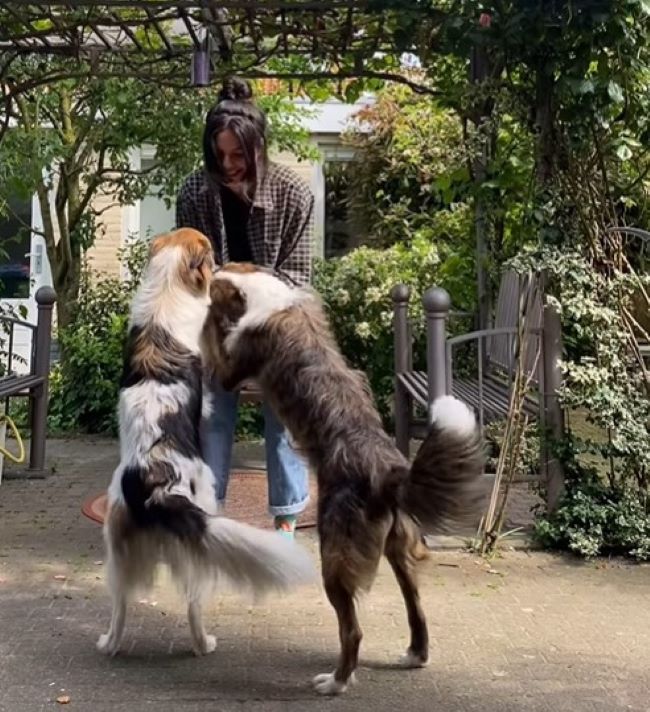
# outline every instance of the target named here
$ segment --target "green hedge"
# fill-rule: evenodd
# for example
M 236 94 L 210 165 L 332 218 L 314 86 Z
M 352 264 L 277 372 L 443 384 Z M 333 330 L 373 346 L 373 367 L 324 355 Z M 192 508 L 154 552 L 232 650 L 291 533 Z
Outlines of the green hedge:
M 62 359 L 51 371 L 49 425 L 53 431 L 63 431 L 116 434 L 117 430 L 117 406 L 124 347 L 128 325 L 129 306 L 140 276 L 146 253 L 146 243 L 133 243 L 127 253 L 122 256 L 130 271 L 130 278 L 126 280 L 91 274 L 87 269 L 84 273 L 78 304 L 72 324 L 58 333 Z
M 409 312 L 413 325 L 414 349 L 414 367 L 425 368 L 424 327 L 421 300 L 424 291 L 434 285 L 445 286 L 450 292 L 453 304 L 461 308 L 470 306 L 474 288 L 473 267 L 471 261 L 459 261 L 456 254 L 445 254 L 445 248 L 439 249 L 427 238 L 417 237 L 410 244 L 398 243 L 388 248 L 361 247 L 340 258 L 318 262 L 315 272 L 314 286 L 323 297 L 336 337 L 343 352 L 352 366 L 365 372 L 368 377 L 379 409 L 385 419 L 389 419 L 392 407 L 394 362 L 393 355 L 393 308 L 390 291 L 397 283 L 406 283 L 411 289 Z

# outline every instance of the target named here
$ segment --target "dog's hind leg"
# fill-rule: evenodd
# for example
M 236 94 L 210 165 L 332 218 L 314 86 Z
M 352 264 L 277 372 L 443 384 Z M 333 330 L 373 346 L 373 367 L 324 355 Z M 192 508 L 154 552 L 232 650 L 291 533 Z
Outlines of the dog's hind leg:
M 207 635 L 204 629 L 202 619 L 202 606 L 200 601 L 196 599 L 190 599 L 188 603 L 188 618 L 190 630 L 192 638 L 192 645 L 195 655 L 200 656 L 213 652 L 216 647 L 216 638 L 211 635 Z
M 354 594 L 343 585 L 338 574 L 330 575 L 323 571 L 325 588 L 328 598 L 335 610 L 338 618 L 340 643 L 341 647 L 339 662 L 334 672 L 317 675 L 312 681 L 318 693 L 325 695 L 336 695 L 344 692 L 357 666 L 359 649 L 362 637 L 362 632 L 357 618 Z
M 406 654 L 400 658 L 400 664 L 406 667 L 422 667 L 428 664 L 428 632 L 426 620 L 421 604 L 416 581 L 415 564 L 415 554 L 419 541 L 419 534 L 415 525 L 410 519 L 406 519 L 404 515 L 398 514 L 386 542 L 385 553 L 393 569 L 402 593 L 406 607 L 411 636 L 410 644 Z
M 108 632 L 100 636 L 97 643 L 97 648 L 100 652 L 110 655 L 115 655 L 118 651 L 121 643 L 125 625 L 127 601 L 127 592 L 124 579 L 120 572 L 120 567 L 116 562 L 113 552 L 109 551 L 108 562 L 108 583 L 113 603 L 112 616 Z

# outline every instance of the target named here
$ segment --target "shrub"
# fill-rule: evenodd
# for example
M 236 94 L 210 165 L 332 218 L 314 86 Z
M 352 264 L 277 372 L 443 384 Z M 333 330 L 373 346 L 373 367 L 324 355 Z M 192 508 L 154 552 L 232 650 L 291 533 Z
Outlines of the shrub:
M 361 247 L 340 258 L 318 262 L 315 270 L 314 285 L 323 298 L 336 337 L 343 352 L 352 366 L 365 372 L 368 377 L 381 413 L 386 418 L 390 415 L 393 387 L 393 316 L 391 294 L 392 287 L 401 282 L 411 286 L 409 313 L 414 325 L 414 366 L 424 368 L 424 326 L 422 317 L 421 296 L 426 289 L 434 285 L 447 286 L 451 293 L 453 304 L 461 308 L 467 305 L 466 281 L 473 285 L 473 276 L 462 277 L 468 264 L 456 260 L 455 254 L 447 256 L 428 239 L 416 236 L 410 244 L 398 243 L 386 249 Z
M 594 261 L 576 251 L 548 249 L 521 256 L 513 263 L 516 268 L 545 270 L 550 286 L 547 296 L 561 314 L 565 352 L 561 364 L 563 380 L 558 396 L 565 412 L 569 413 L 569 436 L 562 443 L 552 443 L 565 468 L 566 492 L 554 513 L 540 513 L 535 532 L 544 545 L 565 548 L 585 556 L 613 553 L 622 553 L 638 559 L 650 558 L 650 519 L 648 515 L 648 488 L 650 481 L 650 406 L 648 381 L 630 345 L 635 341 L 627 318 L 634 295 L 641 285 L 647 288 L 650 283 L 649 275 L 636 275 L 627 268 L 617 269 L 605 262 Z
M 263 418 L 261 408 L 258 404 L 252 403 L 244 403 L 239 406 L 235 439 L 239 441 L 260 440 L 263 436 Z
M 366 236 L 368 242 L 384 246 L 411 239 L 416 231 L 429 231 L 433 216 L 468 198 L 468 168 L 461 120 L 452 112 L 441 108 L 427 96 L 417 95 L 404 86 L 390 85 L 378 92 L 376 103 L 360 112 L 357 117 L 363 131 L 352 129 L 345 136 L 355 151 L 354 160 L 348 165 L 349 187 L 349 211 L 357 232 Z M 438 241 L 449 236 L 443 229 L 433 233 Z M 462 238 L 468 239 L 470 231 L 462 231 Z M 455 243 L 459 235 L 452 229 Z
M 609 486 L 594 470 L 578 473 L 568 479 L 566 492 L 558 508 L 551 514 L 546 514 L 538 518 L 535 523 L 534 535 L 541 544 L 549 548 L 566 549 L 584 557 L 613 554 L 627 555 L 640 561 L 650 560 L 650 520 L 646 495 L 640 496 L 639 490 L 626 483 L 619 483 Z
M 400 281 L 408 284 L 412 291 L 409 309 L 414 325 L 414 360 L 417 367 L 424 367 L 424 332 L 421 305 L 422 292 L 434 284 L 448 287 L 455 307 L 468 308 L 474 295 L 472 264 L 445 246 L 436 247 L 427 236 L 416 235 L 409 244 L 399 243 L 385 249 L 361 247 L 341 258 L 316 263 L 314 285 L 322 295 L 338 341 L 352 366 L 366 372 L 382 415 L 388 419 L 391 410 L 393 383 L 393 338 L 391 288 Z M 116 409 L 130 301 L 138 282 L 144 260 L 143 243 L 137 243 L 121 257 L 131 276 L 126 282 L 107 277 L 97 278 L 86 271 L 73 324 L 59 334 L 64 360 L 53 369 L 51 377 L 50 427 L 55 430 L 101 433 L 114 433 L 118 430 Z M 262 433 L 262 417 L 256 406 L 243 405 L 239 413 L 237 437 L 243 439 L 260 437 Z M 467 217 L 464 213 L 442 219 L 462 222 Z
M 62 359 L 52 370 L 49 423 L 52 430 L 115 434 L 117 430 L 117 404 L 123 357 L 123 350 L 127 332 L 130 301 L 139 281 L 146 255 L 147 243 L 135 241 L 119 256 L 129 275 L 126 280 L 92 274 L 88 268 L 84 269 L 78 305 L 72 322 L 67 328 L 58 330 Z

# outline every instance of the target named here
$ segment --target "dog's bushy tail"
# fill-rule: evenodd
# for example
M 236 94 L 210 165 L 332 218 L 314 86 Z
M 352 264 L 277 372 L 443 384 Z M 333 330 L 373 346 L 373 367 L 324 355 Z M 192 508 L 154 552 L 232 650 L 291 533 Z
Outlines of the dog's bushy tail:
M 159 462 L 145 470 L 126 468 L 122 480 L 122 489 L 126 503 L 135 522 L 144 529 L 162 529 L 169 537 L 165 544 L 170 561 L 199 587 L 210 582 L 226 581 L 238 589 L 247 588 L 257 595 L 272 590 L 285 589 L 316 580 L 315 568 L 307 552 L 299 545 L 275 532 L 262 530 L 224 517 L 209 515 L 184 495 L 171 492 L 161 486 L 152 486 L 152 482 L 166 481 Z
M 443 530 L 454 524 L 477 524 L 484 492 L 481 482 L 485 459 L 482 441 L 474 414 L 463 402 L 451 396 L 443 396 L 435 401 L 432 407 L 433 423 L 414 460 L 403 491 L 403 508 L 417 519 L 426 530 Z
M 225 578 L 239 588 L 243 586 L 252 590 L 256 595 L 277 589 L 284 590 L 316 580 L 316 573 L 314 565 L 307 551 L 293 540 L 283 537 L 276 532 L 263 530 L 223 517 L 207 517 L 205 530 L 199 551 L 202 565 L 210 568 L 217 579 Z

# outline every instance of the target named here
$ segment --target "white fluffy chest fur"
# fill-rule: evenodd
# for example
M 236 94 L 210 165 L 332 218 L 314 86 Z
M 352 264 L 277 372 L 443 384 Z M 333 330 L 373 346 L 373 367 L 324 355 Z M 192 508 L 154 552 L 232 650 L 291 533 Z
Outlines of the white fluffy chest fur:
M 174 416 L 188 402 L 190 395 L 188 386 L 184 383 L 163 384 L 153 380 L 146 380 L 121 391 L 119 401 L 120 452 L 122 460 L 134 464 L 145 465 L 151 449 L 162 435 L 161 421 L 164 416 Z
M 174 450 L 157 451 L 156 444 L 163 435 L 161 424 L 163 418 L 173 418 L 186 406 L 191 394 L 187 385 L 183 383 L 163 384 L 153 380 L 147 380 L 123 390 L 120 395 L 119 408 L 120 440 L 120 463 L 113 475 L 109 491 L 110 502 L 123 500 L 121 483 L 125 467 L 147 468 L 154 459 L 162 459 L 170 464 L 180 477 L 168 491 L 188 498 L 209 514 L 217 514 L 217 506 L 213 486 L 213 476 L 209 468 L 201 457 L 188 457 Z

